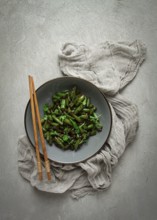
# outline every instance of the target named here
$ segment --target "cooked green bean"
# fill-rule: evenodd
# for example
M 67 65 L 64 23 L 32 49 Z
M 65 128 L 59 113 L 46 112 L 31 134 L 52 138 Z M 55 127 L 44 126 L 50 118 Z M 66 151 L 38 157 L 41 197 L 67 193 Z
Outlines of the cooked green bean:
M 50 146 L 54 143 L 60 148 L 64 150 L 78 150 L 83 143 L 87 142 L 89 137 L 95 135 L 104 128 L 100 122 L 100 117 L 96 113 L 96 107 L 91 103 L 90 98 L 81 93 L 75 86 L 71 89 L 58 92 L 52 96 L 52 104 L 45 104 L 43 107 L 43 112 L 44 114 L 41 120 L 44 137 Z
M 52 115 L 52 117 L 54 120 L 55 121 L 59 124 L 62 125 L 64 124 L 54 115 Z

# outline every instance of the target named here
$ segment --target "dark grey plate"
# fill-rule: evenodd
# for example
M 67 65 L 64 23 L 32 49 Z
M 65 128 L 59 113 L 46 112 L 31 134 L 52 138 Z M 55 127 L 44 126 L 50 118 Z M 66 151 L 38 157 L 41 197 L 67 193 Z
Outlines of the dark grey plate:
M 46 146 L 49 159 L 53 161 L 65 164 L 69 164 L 76 163 L 83 161 L 97 153 L 102 147 L 105 143 L 110 133 L 112 122 L 111 110 L 107 100 L 97 87 L 91 83 L 85 80 L 73 77 L 60 77 L 62 78 L 57 78 L 47 82 L 41 86 L 36 90 L 39 107 L 40 114 L 43 115 L 43 111 L 42 108 L 45 103 L 51 103 L 51 98 L 53 94 L 59 91 L 72 88 L 73 86 L 77 86 L 78 89 L 84 94 L 91 99 L 91 101 L 97 108 L 97 113 L 102 115 L 100 120 L 103 126 L 103 130 L 95 135 L 88 139 L 87 143 L 83 144 L 81 148 L 77 151 L 69 151 L 71 150 L 64 151 L 60 149 L 54 145 L 50 147 L 46 142 Z M 32 145 L 34 146 L 34 140 L 32 122 L 31 114 L 30 101 L 29 101 L 26 108 L 25 112 L 25 116 L 24 120 L 26 133 Z M 40 151 L 42 155 L 41 145 Z

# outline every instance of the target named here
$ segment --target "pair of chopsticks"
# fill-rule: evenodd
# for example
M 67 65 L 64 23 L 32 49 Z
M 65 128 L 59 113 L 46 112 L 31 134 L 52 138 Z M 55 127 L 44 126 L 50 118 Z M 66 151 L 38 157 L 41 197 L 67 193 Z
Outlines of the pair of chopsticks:
M 42 170 L 41 160 L 40 156 L 39 147 L 39 143 L 37 133 L 37 127 L 36 122 L 37 122 L 39 130 L 40 137 L 42 148 L 43 153 L 45 162 L 45 167 L 47 175 L 48 180 L 51 180 L 50 164 L 48 158 L 47 154 L 46 147 L 43 134 L 41 122 L 39 110 L 37 98 L 35 89 L 33 77 L 29 75 L 28 77 L 29 81 L 30 100 L 31 106 L 32 120 L 33 124 L 33 128 L 34 136 L 35 146 L 37 161 L 38 177 L 40 181 L 43 179 Z

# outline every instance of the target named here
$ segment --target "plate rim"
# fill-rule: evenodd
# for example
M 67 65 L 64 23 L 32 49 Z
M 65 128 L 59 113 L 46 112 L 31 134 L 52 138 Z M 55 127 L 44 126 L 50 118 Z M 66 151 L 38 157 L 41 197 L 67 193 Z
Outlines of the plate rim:
M 86 82 L 95 88 L 101 93 L 107 104 L 109 109 L 111 119 L 110 128 L 106 139 L 103 144 L 95 153 L 88 157 L 84 159 L 78 161 L 72 162 L 62 162 L 54 160 L 52 160 L 48 155 L 48 159 L 52 162 L 58 163 L 61 164 L 70 164 L 68 165 L 77 164 L 83 162 L 91 158 L 97 154 L 103 147 L 107 142 L 111 133 L 113 123 L 113 119 L 111 107 L 106 97 L 102 91 L 95 85 L 93 83 L 81 78 L 74 77 L 70 76 L 63 76 L 61 77 L 57 77 L 47 81 L 41 85 L 35 90 L 36 92 L 48 83 L 49 83 L 56 80 L 66 78 L 77 79 L 82 80 Z M 27 128 L 26 125 L 26 118 L 28 107 L 30 103 L 30 97 L 29 99 L 26 106 L 24 116 L 24 124 L 26 135 L 30 143 L 33 147 L 35 150 L 35 147 L 30 138 L 28 134 Z M 44 153 L 40 152 L 41 157 L 43 158 L 43 154 Z

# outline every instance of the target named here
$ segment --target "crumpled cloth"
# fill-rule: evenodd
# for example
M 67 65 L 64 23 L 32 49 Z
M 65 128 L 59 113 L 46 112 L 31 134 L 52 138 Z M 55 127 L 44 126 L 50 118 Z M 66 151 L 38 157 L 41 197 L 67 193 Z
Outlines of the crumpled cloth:
M 99 153 L 84 162 L 72 165 L 64 165 L 52 162 L 51 161 L 52 181 L 48 182 L 47 179 L 45 170 L 43 164 L 44 175 L 44 179 L 41 183 L 38 179 L 36 158 L 35 152 L 25 135 L 20 137 L 18 141 L 18 166 L 20 174 L 31 183 L 31 185 L 42 191 L 53 193 L 63 193 L 70 189 L 72 197 L 77 199 L 90 193 L 107 189 L 111 184 L 111 178 L 113 169 L 118 163 L 119 158 L 121 157 L 129 143 L 133 141 L 136 135 L 138 126 L 138 111 L 137 106 L 124 98 L 119 94 L 120 90 L 133 80 L 146 56 L 146 46 L 140 41 L 137 40 L 133 42 L 105 42 L 97 45 L 89 46 L 81 44 L 69 43 L 64 44 L 59 54 L 59 67 L 64 75 L 78 77 L 89 81 L 97 86 L 106 96 L 111 106 L 113 121 L 111 133 L 109 138 L 106 144 Z

